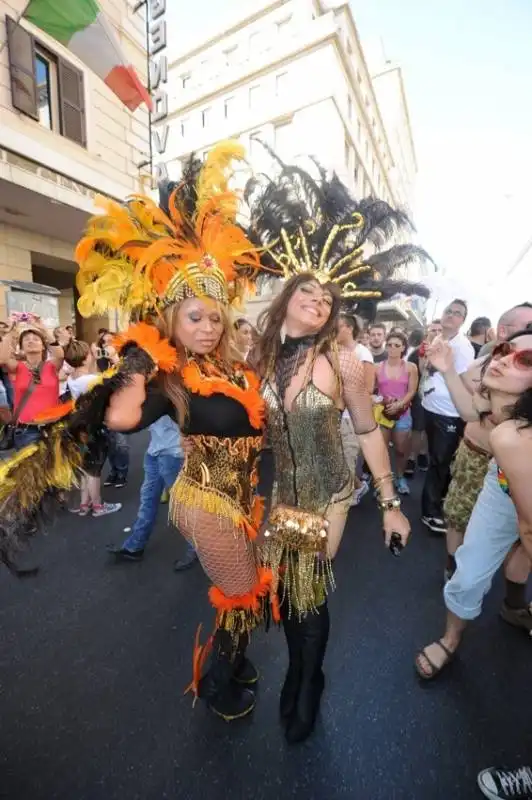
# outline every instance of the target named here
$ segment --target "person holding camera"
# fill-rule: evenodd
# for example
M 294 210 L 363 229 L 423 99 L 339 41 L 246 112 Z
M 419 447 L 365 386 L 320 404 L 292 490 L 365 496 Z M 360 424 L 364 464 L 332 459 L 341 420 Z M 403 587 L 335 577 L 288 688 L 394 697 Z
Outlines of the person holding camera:
M 0 343 L 0 364 L 7 372 L 14 389 L 14 409 L 11 422 L 13 427 L 13 447 L 18 450 L 39 439 L 39 426 L 35 419 L 42 412 L 59 403 L 59 380 L 58 375 L 63 363 L 64 354 L 61 344 L 57 341 L 53 341 L 37 316 L 28 314 L 20 314 L 12 318 L 10 331 L 5 335 Z

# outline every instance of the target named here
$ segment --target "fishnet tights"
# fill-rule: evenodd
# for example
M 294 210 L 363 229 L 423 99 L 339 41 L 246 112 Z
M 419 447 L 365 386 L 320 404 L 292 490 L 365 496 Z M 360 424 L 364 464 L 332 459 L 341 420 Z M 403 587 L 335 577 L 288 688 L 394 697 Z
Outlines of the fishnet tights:
M 244 532 L 236 528 L 230 520 L 196 508 L 191 509 L 181 505 L 176 508 L 176 525 L 183 536 L 194 545 L 203 569 L 211 581 L 227 596 L 243 595 L 251 591 L 258 581 L 256 548 Z

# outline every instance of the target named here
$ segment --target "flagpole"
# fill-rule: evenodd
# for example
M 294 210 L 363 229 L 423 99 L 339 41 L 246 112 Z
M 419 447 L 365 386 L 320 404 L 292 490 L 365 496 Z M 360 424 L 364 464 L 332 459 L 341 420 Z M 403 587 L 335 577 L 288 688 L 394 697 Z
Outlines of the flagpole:
M 16 25 L 19 25 L 21 20 L 24 16 L 30 5 L 33 0 L 28 0 L 20 13 L 16 16 L 15 21 Z M 7 43 L 7 28 L 6 31 L 6 37 L 0 45 L 0 54 L 2 53 Z

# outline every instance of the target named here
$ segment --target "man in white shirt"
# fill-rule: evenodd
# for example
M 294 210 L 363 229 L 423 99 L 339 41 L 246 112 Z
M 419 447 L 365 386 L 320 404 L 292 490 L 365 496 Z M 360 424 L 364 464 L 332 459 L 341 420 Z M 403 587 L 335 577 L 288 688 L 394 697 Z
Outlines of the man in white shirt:
M 438 533 L 446 533 L 446 528 L 443 515 L 443 502 L 447 493 L 450 480 L 450 466 L 463 432 L 464 424 L 452 400 L 444 379 L 439 372 L 429 369 L 421 388 L 423 407 L 425 411 L 427 436 L 430 460 L 422 495 L 422 520 L 429 529 Z M 456 299 L 447 306 L 442 315 L 442 335 L 449 343 L 454 353 L 454 361 L 456 372 L 461 375 L 467 371 L 475 357 L 474 350 L 467 337 L 459 332 L 465 321 L 468 311 L 465 301 Z
M 382 323 L 373 323 L 369 328 L 369 345 L 373 358 L 374 363 L 379 363 L 387 359 L 387 353 L 385 345 L 386 333 L 387 335 L 386 326 Z

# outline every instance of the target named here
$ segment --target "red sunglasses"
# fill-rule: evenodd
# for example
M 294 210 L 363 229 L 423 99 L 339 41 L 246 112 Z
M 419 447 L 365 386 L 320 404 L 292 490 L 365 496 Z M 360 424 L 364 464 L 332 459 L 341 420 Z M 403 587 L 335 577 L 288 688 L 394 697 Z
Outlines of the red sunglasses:
M 517 368 L 524 369 L 528 369 L 532 368 L 532 349 L 514 350 L 510 342 L 501 342 L 494 347 L 492 353 L 492 359 L 499 359 L 511 355 L 513 363 Z

